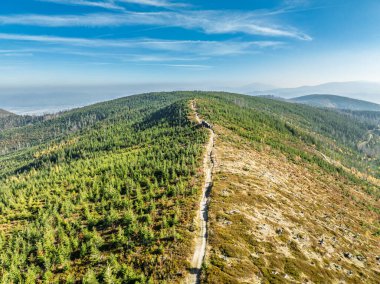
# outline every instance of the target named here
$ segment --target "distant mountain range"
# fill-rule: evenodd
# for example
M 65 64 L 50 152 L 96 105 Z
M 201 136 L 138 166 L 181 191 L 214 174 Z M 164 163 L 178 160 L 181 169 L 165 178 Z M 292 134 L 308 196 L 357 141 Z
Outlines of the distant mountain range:
M 200 84 L 188 83 L 148 84 L 141 85 L 139 84 L 86 86 L 60 86 L 21 88 L 12 88 L 0 87 L 0 109 L 5 109 L 17 114 L 39 114 L 50 113 L 70 109 L 129 95 L 148 92 L 165 91 L 193 90 L 194 88 L 205 91 L 214 90 L 233 92 L 257 96 L 268 96 L 281 97 L 287 99 L 314 94 L 329 94 L 348 97 L 356 99 L 371 101 L 380 104 L 380 84 L 367 82 L 347 82 L 329 83 L 313 86 L 304 86 L 296 88 L 278 88 L 274 86 L 257 82 L 238 87 L 224 86 L 219 83 Z
M 366 101 L 340 96 L 332 95 L 320 95 L 316 94 L 312 95 L 303 96 L 291 99 L 289 100 L 296 103 L 306 104 L 317 107 L 324 107 L 329 108 L 349 110 L 360 111 L 380 111 L 380 105 Z
M 311 86 L 303 86 L 295 88 L 282 88 L 267 90 L 260 90 L 252 87 L 252 91 L 244 92 L 250 95 L 270 95 L 278 97 L 287 98 L 287 99 L 292 98 L 314 94 L 331 94 L 340 96 L 344 96 L 357 99 L 371 101 L 371 102 L 380 103 L 380 83 L 368 82 L 352 81 L 354 82 L 332 82 L 319 85 Z
M 257 82 L 238 87 L 232 87 L 222 88 L 226 91 L 231 91 L 241 93 L 245 93 L 243 94 L 249 93 L 247 94 L 254 92 L 265 92 L 276 89 L 277 87 L 273 85 L 265 84 Z

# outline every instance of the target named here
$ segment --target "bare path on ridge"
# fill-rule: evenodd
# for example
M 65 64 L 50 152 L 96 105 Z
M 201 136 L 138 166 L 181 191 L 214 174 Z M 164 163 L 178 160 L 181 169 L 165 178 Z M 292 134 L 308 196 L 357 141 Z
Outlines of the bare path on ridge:
M 208 142 L 206 146 L 206 150 L 203 163 L 205 180 L 204 185 L 202 191 L 202 197 L 200 202 L 200 206 L 197 213 L 197 219 L 198 227 L 196 232 L 197 234 L 195 241 L 195 249 L 191 263 L 191 271 L 186 283 L 191 284 L 196 284 L 200 283 L 201 270 L 202 266 L 205 256 L 208 237 L 208 214 L 210 193 L 212 186 L 212 174 L 214 166 L 213 150 L 214 146 L 214 132 L 211 128 L 207 128 L 210 134 Z M 191 103 L 191 107 L 195 114 L 195 119 L 197 123 L 201 125 L 203 121 L 199 118 L 194 100 Z

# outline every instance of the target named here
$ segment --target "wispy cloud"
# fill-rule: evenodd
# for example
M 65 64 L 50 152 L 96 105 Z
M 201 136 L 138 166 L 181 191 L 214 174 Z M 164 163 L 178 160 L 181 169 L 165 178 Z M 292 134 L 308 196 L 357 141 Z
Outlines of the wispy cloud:
M 0 50 L 0 57 L 29 57 L 34 55 L 33 53 L 27 50 L 19 50 L 15 49 L 17 50 Z
M 204 61 L 209 59 L 209 57 L 201 56 L 203 57 L 188 56 L 184 55 L 180 56 L 174 56 L 159 54 L 153 54 L 149 55 L 145 54 L 118 54 L 119 58 L 122 57 L 123 61 L 128 61 L 149 62 L 179 62 L 200 61 Z
M 210 65 L 192 64 L 145 64 L 143 65 L 156 66 L 161 66 L 177 68 L 186 69 L 192 69 L 203 70 L 212 68 L 214 67 Z
M 204 62 L 210 59 L 210 56 L 197 56 L 193 54 L 185 54 L 171 55 L 171 52 L 160 51 L 148 53 L 138 53 L 133 51 L 125 50 L 116 51 L 110 50 L 90 50 L 86 47 L 82 48 L 80 47 L 57 47 L 47 46 L 45 47 L 41 47 L 29 49 L 0 50 L 0 55 L 3 53 L 14 53 L 47 54 L 57 54 L 77 56 L 106 60 L 114 60 L 120 63 L 127 62 L 150 62 L 154 63 L 169 62 Z
M 186 41 L 182 40 L 168 40 L 146 39 L 136 39 L 132 40 L 116 39 L 115 40 L 79 38 L 38 35 L 30 35 L 14 34 L 0 33 L 0 40 L 24 41 L 35 42 L 53 45 L 65 45 L 86 47 L 95 48 L 93 47 L 100 48 L 104 47 L 111 48 L 125 48 L 134 49 L 157 50 L 169 51 L 181 53 L 185 52 L 192 53 L 204 56 L 211 56 L 232 55 L 246 53 L 255 48 L 258 49 L 272 47 L 277 47 L 283 44 L 282 42 L 274 41 L 198 41 L 190 40 Z
M 335 3 L 328 3 L 323 1 L 316 3 L 309 0 L 285 0 L 280 7 L 266 11 L 262 11 L 262 16 L 276 16 L 285 14 L 298 13 L 303 13 L 308 11 L 324 9 L 341 6 L 339 4 Z
M 150 6 L 162 8 L 166 8 L 185 7 L 189 4 L 170 2 L 172 1 L 160 0 L 111 0 L 105 1 L 83 0 L 37 0 L 43 2 L 47 2 L 66 5 L 87 6 L 91 7 L 95 7 L 114 10 L 126 10 L 121 4 L 133 4 L 145 6 Z
M 291 27 L 283 27 L 272 24 L 258 15 L 257 13 L 237 11 L 195 11 L 169 12 L 166 11 L 162 12 L 148 12 L 144 13 L 134 12 L 127 12 L 120 14 L 98 14 L 76 15 L 56 15 L 52 16 L 48 15 L 14 15 L 0 16 L 0 25 L 29 25 L 49 27 L 94 27 L 136 25 L 144 25 L 164 27 L 178 27 L 191 30 L 198 30 L 208 34 L 244 34 L 265 36 L 272 37 L 284 37 L 293 38 L 301 40 L 312 40 L 310 36 Z
M 170 8 L 179 7 L 185 7 L 190 5 L 183 3 L 178 3 L 169 1 L 161 0 L 115 0 L 122 3 L 129 3 L 134 4 L 151 6 L 158 7 Z
M 113 1 L 99 1 L 79 0 L 39 0 L 37 1 L 43 2 L 47 2 L 59 4 L 69 5 L 80 6 L 84 6 L 101 8 L 113 10 L 125 10 L 123 6 L 118 5 Z

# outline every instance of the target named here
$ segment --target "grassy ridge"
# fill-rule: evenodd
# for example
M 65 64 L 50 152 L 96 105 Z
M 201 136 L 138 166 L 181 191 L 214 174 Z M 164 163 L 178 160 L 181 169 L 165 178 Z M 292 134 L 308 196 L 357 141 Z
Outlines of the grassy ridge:
M 204 114 L 211 120 L 218 121 L 224 125 L 229 125 L 233 128 L 239 128 L 256 141 L 264 144 L 269 143 L 276 147 L 281 147 L 286 151 L 291 150 L 290 140 L 298 144 L 293 146 L 294 150 L 300 154 L 305 153 L 302 149 L 306 146 L 313 147 L 348 167 L 353 167 L 376 177 L 380 177 L 379 163 L 380 159 L 380 136 L 377 130 L 380 121 L 380 117 L 377 113 L 365 112 L 339 112 L 326 109 L 320 109 L 302 105 L 298 105 L 269 99 L 224 93 L 212 93 L 213 101 L 205 104 L 210 111 Z M 367 144 L 368 149 L 362 149 L 358 146 L 367 139 L 369 133 L 373 133 L 371 143 Z M 212 108 L 213 103 L 220 107 Z M 284 146 L 285 142 L 289 144 Z M 300 142 L 304 142 L 301 146 Z
M 328 283 L 340 280 L 349 283 L 375 283 L 379 276 L 376 257 L 379 253 L 379 204 L 380 192 L 378 186 L 354 174 L 350 170 L 326 160 L 320 153 L 330 154 L 336 152 L 335 157 L 345 163 L 358 166 L 367 165 L 372 161 L 360 159 L 364 155 L 355 145 L 374 125 L 340 113 L 300 106 L 293 109 L 286 103 L 233 95 L 213 94 L 213 98 L 198 100 L 199 113 L 213 124 L 216 135 L 216 156 L 218 167 L 215 173 L 210 208 L 210 252 L 204 270 L 204 283 L 293 283 L 311 281 L 315 283 Z

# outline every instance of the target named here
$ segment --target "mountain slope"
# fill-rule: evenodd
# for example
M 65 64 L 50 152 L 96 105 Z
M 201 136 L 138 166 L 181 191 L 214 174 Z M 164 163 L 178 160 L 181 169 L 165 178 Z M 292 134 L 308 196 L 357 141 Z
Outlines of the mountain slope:
M 239 98 L 235 97 L 237 104 L 227 104 L 216 101 L 199 101 L 200 113 L 213 123 L 216 136 L 215 148 L 216 162 L 210 208 L 210 227 L 209 251 L 204 278 L 204 283 L 301 283 L 309 281 L 316 283 L 320 282 L 375 283 L 380 275 L 378 267 L 380 250 L 379 229 L 379 182 L 368 183 L 355 173 L 334 163 L 318 150 L 306 137 L 300 138 L 307 133 L 294 132 L 284 124 L 277 120 L 279 113 L 272 112 L 273 106 L 268 102 L 267 110 L 273 115 L 267 117 L 265 113 L 256 110 L 261 108 L 259 99 Z M 319 118 L 326 123 L 331 112 L 327 112 Z M 312 121 L 313 110 L 309 109 L 310 116 L 305 116 L 306 121 Z M 298 109 L 293 109 L 293 118 L 300 114 Z M 288 105 L 276 102 L 278 112 L 280 104 L 284 109 Z M 281 115 L 287 116 L 284 110 Z
M 368 208 L 379 208 L 379 202 L 363 193 L 366 187 L 346 179 L 338 174 L 328 172 L 304 162 L 293 162 L 287 157 L 270 149 L 258 151 L 253 149 L 249 141 L 217 125 L 216 131 L 219 137 L 216 149 L 216 158 L 219 164 L 216 169 L 210 207 L 210 246 L 209 261 L 205 275 L 204 283 L 302 283 L 309 281 L 316 283 L 332 283 L 340 281 L 347 283 L 375 283 L 380 275 L 378 267 L 379 243 L 379 213 Z
M 1 109 L 0 110 L 0 117 L 3 117 L 11 115 L 12 113 L 9 112 L 5 110 Z
M 345 97 L 332 95 L 309 95 L 290 99 L 290 101 L 309 105 L 318 107 L 322 107 L 340 109 L 358 111 L 380 111 L 380 105 L 373 103 L 361 100 L 353 99 Z
M 218 92 L 174 92 L 144 94 L 101 103 L 51 116 L 37 117 L 28 123 L 6 128 L 0 132 L 0 202 L 0 283 L 30 282 L 135 283 L 183 283 L 188 276 L 199 230 L 196 216 L 204 182 L 203 159 L 209 139 L 209 132 L 196 124 L 190 102 L 195 100 L 199 115 L 213 124 L 215 161 L 209 209 L 208 244 L 202 277 L 204 283 L 267 283 L 342 281 L 353 282 L 363 279 L 368 283 L 374 283 L 378 276 L 380 197 L 378 135 L 380 117 L 366 112 L 340 112 L 268 99 Z M 358 147 L 366 140 L 366 147 Z
M 2 283 L 27 282 L 33 283 L 43 280 L 49 283 L 60 281 L 82 281 L 93 284 L 96 278 L 101 282 L 115 283 L 128 281 L 144 283 L 149 280 L 178 279 L 187 266 L 187 248 L 191 246 L 190 227 L 198 189 L 198 171 L 205 135 L 202 129 L 196 128 L 187 118 L 186 101 L 180 101 L 181 97 L 170 94 L 149 94 L 97 105 L 84 109 L 71 111 L 51 120 L 25 127 L 31 135 L 17 137 L 24 143 L 35 144 L 35 135 L 45 133 L 43 143 L 29 148 L 15 150 L 1 157 L 0 182 L 0 254 Z M 54 127 L 63 127 L 62 122 L 67 122 L 68 137 L 48 135 Z M 92 115 L 98 112 L 103 115 L 96 121 Z M 14 133 L 25 133 L 16 128 Z
M 248 94 L 257 95 L 270 95 L 279 96 L 285 98 L 291 98 L 313 94 L 331 94 L 365 100 L 380 103 L 379 97 L 380 91 L 380 83 L 370 82 L 353 81 L 349 82 L 332 82 L 318 85 L 314 86 L 304 86 L 293 88 L 284 88 L 261 91 L 262 92 L 251 92 Z

